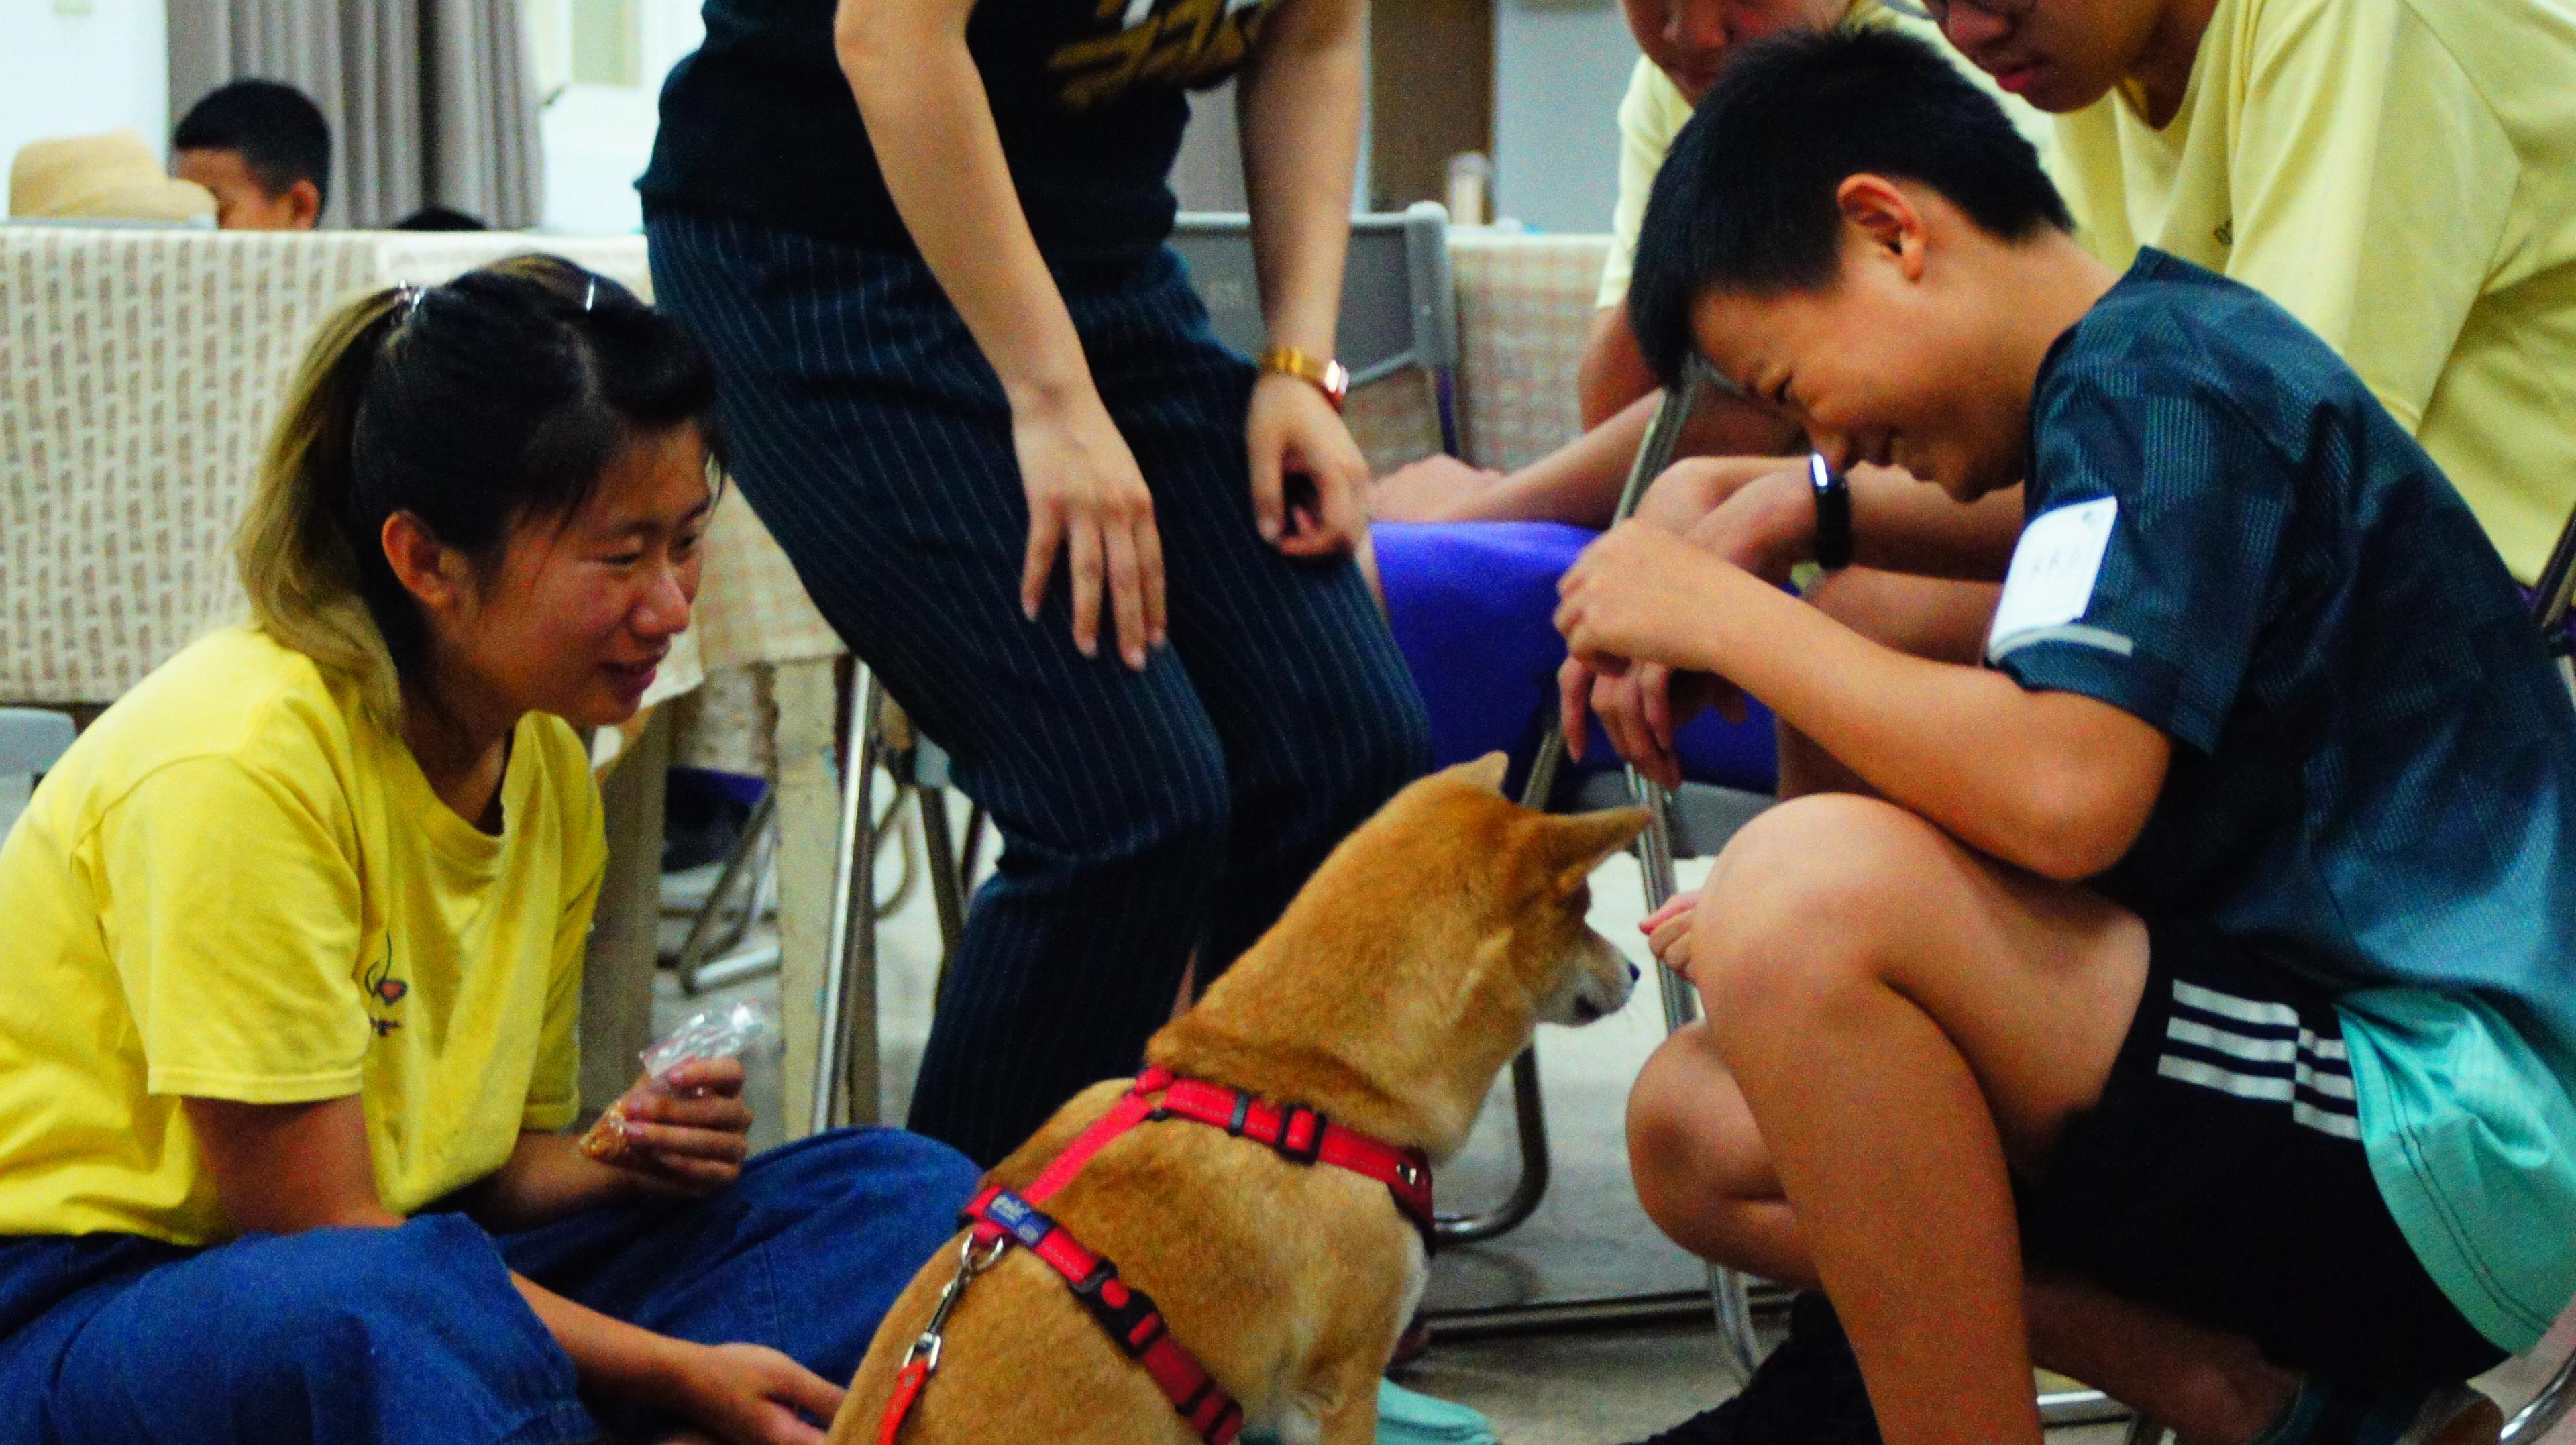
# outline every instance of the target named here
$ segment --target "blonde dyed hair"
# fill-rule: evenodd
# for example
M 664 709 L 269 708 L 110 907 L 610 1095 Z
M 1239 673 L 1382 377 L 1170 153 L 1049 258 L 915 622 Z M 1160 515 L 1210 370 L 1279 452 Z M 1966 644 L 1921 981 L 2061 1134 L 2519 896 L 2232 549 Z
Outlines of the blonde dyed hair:
M 263 456 L 236 544 L 236 562 L 255 627 L 282 645 L 311 658 L 325 673 L 355 686 L 365 707 L 388 727 L 401 716 L 400 677 L 387 642 L 363 598 L 349 524 L 356 420 L 365 389 L 410 293 L 390 288 L 359 297 L 326 319 L 293 378 L 285 406 Z

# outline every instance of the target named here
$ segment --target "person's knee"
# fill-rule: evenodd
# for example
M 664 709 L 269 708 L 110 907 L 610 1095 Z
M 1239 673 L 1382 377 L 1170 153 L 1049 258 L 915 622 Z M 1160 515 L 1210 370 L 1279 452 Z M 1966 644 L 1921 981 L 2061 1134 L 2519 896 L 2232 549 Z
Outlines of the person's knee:
M 1717 1167 L 1725 1143 L 1708 1127 L 1707 1092 L 1713 1081 L 1725 1081 L 1725 1072 L 1705 1022 L 1677 1031 L 1649 1057 L 1630 1092 L 1626 1112 L 1626 1135 L 1635 1187 L 1650 1219 L 1669 1236 L 1723 1192 L 1723 1171 Z
M 1762 813 L 1735 836 L 1716 863 L 1694 920 L 1691 973 L 1708 1006 L 1715 1036 L 1724 1044 L 1741 1028 L 1761 1028 L 1794 1012 L 1812 1009 L 1838 990 L 1873 978 L 1886 957 L 1885 945 L 1907 928 L 1909 880 L 1926 844 L 1926 823 L 1892 804 L 1848 794 L 1819 794 L 1790 800 Z

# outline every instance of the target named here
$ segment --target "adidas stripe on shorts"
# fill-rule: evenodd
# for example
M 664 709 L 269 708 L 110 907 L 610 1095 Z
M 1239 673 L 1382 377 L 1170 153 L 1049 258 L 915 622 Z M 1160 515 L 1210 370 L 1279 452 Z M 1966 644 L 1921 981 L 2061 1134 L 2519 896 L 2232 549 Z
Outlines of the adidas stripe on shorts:
M 2458 1313 L 2425 1271 L 2387 1211 L 2364 1154 L 2350 1063 L 2329 993 L 2202 923 L 2151 924 L 2150 974 L 2136 1015 L 2099 1104 L 2069 1122 L 2039 1179 L 2021 1182 L 2023 1249 L 2034 1271 L 2074 1274 L 2120 1294 L 2253 1339 L 2275 1363 L 2378 1389 L 2398 1382 L 2453 1383 L 2490 1368 L 2504 1356 Z

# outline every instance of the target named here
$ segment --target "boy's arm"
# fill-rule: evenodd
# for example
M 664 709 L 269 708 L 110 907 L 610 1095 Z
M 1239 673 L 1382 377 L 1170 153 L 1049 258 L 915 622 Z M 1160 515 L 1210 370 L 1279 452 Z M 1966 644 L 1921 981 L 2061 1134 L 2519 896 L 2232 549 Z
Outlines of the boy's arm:
M 2172 744 L 2160 730 L 2110 704 L 2069 692 L 2028 691 L 2002 673 L 1915 658 L 1877 645 L 1751 574 L 1654 528 L 1630 524 L 1587 550 L 1565 577 L 1557 620 L 1574 656 L 1604 671 L 1619 672 L 1634 658 L 1721 675 L 1762 700 L 1788 725 L 1816 741 L 1887 797 L 1991 856 L 2053 879 L 2074 880 L 2097 874 L 2122 858 L 2143 827 L 2162 788 Z
M 1860 465 L 1849 470 L 1855 564 L 1892 572 L 1962 581 L 1997 582 L 2005 576 L 2024 521 L 2022 491 L 2017 486 L 1963 505 L 1899 468 Z M 1797 563 L 1814 560 L 1815 496 L 1804 458 L 1781 458 L 1780 464 L 1748 479 L 1722 462 L 1694 459 L 1675 464 L 1655 485 L 1639 515 L 1685 534 L 1704 550 L 1778 581 Z M 1674 520 L 1700 509 L 1701 519 L 1676 529 Z

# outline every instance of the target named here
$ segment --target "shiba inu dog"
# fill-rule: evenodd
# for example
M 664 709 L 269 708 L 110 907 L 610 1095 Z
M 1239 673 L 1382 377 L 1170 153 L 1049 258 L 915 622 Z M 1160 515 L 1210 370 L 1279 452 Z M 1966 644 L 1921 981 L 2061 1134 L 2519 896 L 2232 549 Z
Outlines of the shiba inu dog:
M 1148 1046 L 1149 1065 L 1271 1102 L 1306 1105 L 1338 1126 L 1438 1161 L 1458 1150 L 1500 1069 L 1528 1044 L 1537 1023 L 1587 1024 L 1626 1003 L 1638 971 L 1586 922 L 1589 874 L 1644 826 L 1640 809 L 1551 817 L 1503 799 L 1501 754 L 1411 784 L 1331 854 L 1268 934 Z M 1157 1118 L 1115 1136 L 1042 1207 L 1046 1215 L 1158 1305 L 1170 1334 L 1259 1428 L 1288 1441 L 1359 1445 L 1374 1438 L 1377 1381 L 1426 1279 L 1425 1244 L 1384 1184 L 1349 1169 L 1294 1161 L 1272 1146 L 1197 1123 Z M 1190 1442 L 1203 1437 L 1044 1258 L 1014 1247 L 969 1281 L 940 1321 L 938 1363 L 902 1420 L 901 1445 Z M 883 1437 L 891 1397 L 958 1266 L 960 1240 L 925 1265 L 883 1323 L 830 1435 L 833 1445 L 872 1445 Z M 1020 1191 L 1132 1089 L 1123 1079 L 1085 1090 L 988 1177 L 987 1184 Z

